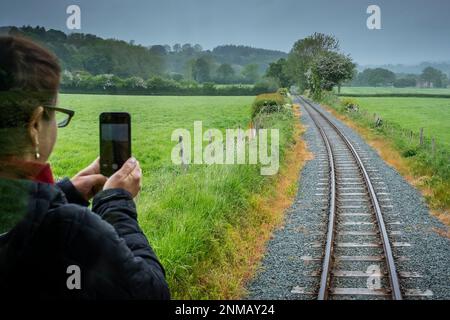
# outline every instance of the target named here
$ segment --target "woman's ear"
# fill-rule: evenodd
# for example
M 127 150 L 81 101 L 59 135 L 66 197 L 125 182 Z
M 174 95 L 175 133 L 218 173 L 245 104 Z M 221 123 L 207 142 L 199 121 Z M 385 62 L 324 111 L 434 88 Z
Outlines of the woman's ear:
M 44 115 L 44 109 L 41 105 L 34 110 L 34 111 L 31 116 L 28 126 L 28 133 L 33 147 L 36 148 L 39 144 L 39 135 L 41 131 L 42 127 L 42 122 Z

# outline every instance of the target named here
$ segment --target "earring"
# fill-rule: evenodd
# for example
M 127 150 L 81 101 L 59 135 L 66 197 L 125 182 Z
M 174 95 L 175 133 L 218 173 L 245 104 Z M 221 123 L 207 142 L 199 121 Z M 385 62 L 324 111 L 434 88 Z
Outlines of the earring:
M 39 144 L 36 144 L 35 153 L 35 158 L 38 159 L 40 158 L 39 148 Z

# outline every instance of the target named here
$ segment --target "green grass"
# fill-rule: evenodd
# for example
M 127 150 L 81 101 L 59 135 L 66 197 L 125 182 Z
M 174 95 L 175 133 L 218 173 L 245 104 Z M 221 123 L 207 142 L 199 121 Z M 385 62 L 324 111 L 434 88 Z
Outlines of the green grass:
M 250 118 L 251 105 L 255 97 L 180 97 L 60 95 L 60 105 L 74 109 L 76 114 L 70 126 L 59 130 L 58 142 L 50 160 L 56 176 L 71 176 L 98 156 L 98 114 L 104 111 L 128 111 L 132 118 L 132 143 L 133 153 L 140 161 L 143 171 L 143 188 L 137 201 L 140 224 L 166 269 L 167 277 L 174 298 L 221 298 L 236 287 L 232 276 L 225 289 L 204 276 L 211 270 L 234 259 L 236 245 L 229 236 L 229 229 L 235 230 L 247 224 L 246 214 L 251 205 L 251 196 L 269 189 L 266 185 L 272 179 L 259 175 L 259 166 L 241 165 L 193 165 L 185 172 L 178 166 L 173 165 L 170 159 L 171 151 L 176 142 L 171 142 L 171 132 L 177 128 L 186 128 L 193 132 L 193 121 L 203 120 L 203 130 L 210 128 L 247 128 Z M 265 126 L 280 129 L 281 147 L 286 146 L 292 137 L 294 123 L 292 115 L 279 114 L 266 117 Z
M 450 88 L 405 88 L 383 87 L 342 87 L 340 95 L 353 94 L 357 95 L 374 94 L 419 94 L 440 95 L 450 95 Z
M 359 97 L 355 99 L 363 110 L 367 110 L 371 114 L 375 113 L 381 116 L 385 120 L 395 123 L 404 128 L 415 132 L 419 132 L 420 128 L 424 128 L 424 134 L 429 137 L 435 137 L 437 142 L 446 146 L 450 149 L 450 99 L 430 98 L 365 98 Z

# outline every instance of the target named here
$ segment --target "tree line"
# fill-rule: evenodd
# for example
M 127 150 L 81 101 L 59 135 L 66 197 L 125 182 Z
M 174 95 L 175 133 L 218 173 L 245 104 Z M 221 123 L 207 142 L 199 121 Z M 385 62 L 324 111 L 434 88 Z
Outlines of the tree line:
M 49 48 L 59 57 L 64 71 L 61 86 L 62 90 L 68 92 L 89 92 L 161 94 L 257 94 L 265 91 L 273 91 L 280 87 L 289 87 L 295 83 L 301 90 L 308 89 L 315 95 L 320 96 L 321 90 L 329 90 L 353 78 L 355 65 L 350 57 L 341 53 L 338 40 L 332 36 L 317 33 L 296 42 L 288 55 L 280 51 L 253 48 L 246 46 L 223 45 L 206 51 L 198 44 L 153 45 L 148 47 L 115 39 L 104 39 L 91 34 L 73 33 L 69 34 L 56 30 L 39 27 L 24 26 L 20 28 L 8 27 L 9 34 L 29 37 Z M 229 84 L 230 86 L 220 86 L 216 84 Z
M 390 86 L 405 87 L 409 86 L 444 87 L 448 85 L 448 77 L 440 71 L 431 67 L 425 68 L 421 75 L 399 75 L 382 68 L 368 69 L 358 73 L 352 58 L 341 51 L 338 39 L 331 35 L 316 33 L 295 42 L 289 54 L 274 50 L 258 49 L 246 46 L 225 45 L 217 47 L 212 50 L 205 50 L 198 44 L 153 45 L 148 47 L 115 39 L 103 39 L 95 35 L 78 33 L 66 34 L 61 31 L 39 27 L 24 26 L 20 28 L 14 27 L 7 27 L 9 34 L 29 37 L 52 50 L 60 59 L 63 68 L 62 89 L 67 91 L 108 92 L 156 94 L 234 94 L 252 94 L 262 92 L 261 90 L 273 91 L 280 87 L 287 88 L 293 85 L 297 86 L 300 91 L 309 90 L 315 98 L 320 98 L 323 90 L 331 90 L 342 85 L 367 86 Z M 218 86 L 222 84 L 229 86 Z
M 39 27 L 24 26 L 22 27 L 6 27 L 2 28 L 12 35 L 26 36 L 44 45 L 54 52 L 60 59 L 63 69 L 72 72 L 86 72 L 94 76 L 104 74 L 112 74 L 121 78 L 136 76 L 146 79 L 157 76 L 178 81 L 184 80 L 195 81 L 199 83 L 212 82 L 223 84 L 254 84 L 261 80 L 269 63 L 287 55 L 280 51 L 261 49 L 244 46 L 225 45 L 217 47 L 212 50 L 204 50 L 201 45 L 197 44 L 152 45 L 147 47 L 137 44 L 133 41 L 128 42 L 115 39 L 106 39 L 90 34 L 76 33 L 66 34 L 61 31 Z
M 400 88 L 409 87 L 441 88 L 449 86 L 449 80 L 447 75 L 442 71 L 432 67 L 425 67 L 421 74 L 397 74 L 389 70 L 382 68 L 369 68 L 357 74 L 357 76 L 348 84 L 352 86 L 367 86 L 374 87 L 391 86 Z

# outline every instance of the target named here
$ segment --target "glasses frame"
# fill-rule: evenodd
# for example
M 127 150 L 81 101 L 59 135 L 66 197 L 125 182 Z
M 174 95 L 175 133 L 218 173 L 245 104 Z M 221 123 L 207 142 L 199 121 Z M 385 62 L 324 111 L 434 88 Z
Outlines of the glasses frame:
M 75 113 L 75 111 L 63 108 L 56 107 L 52 107 L 46 106 L 45 108 L 59 112 L 61 112 L 66 114 L 69 116 L 67 120 L 61 123 L 57 123 L 58 128 L 62 128 L 68 126 Z

